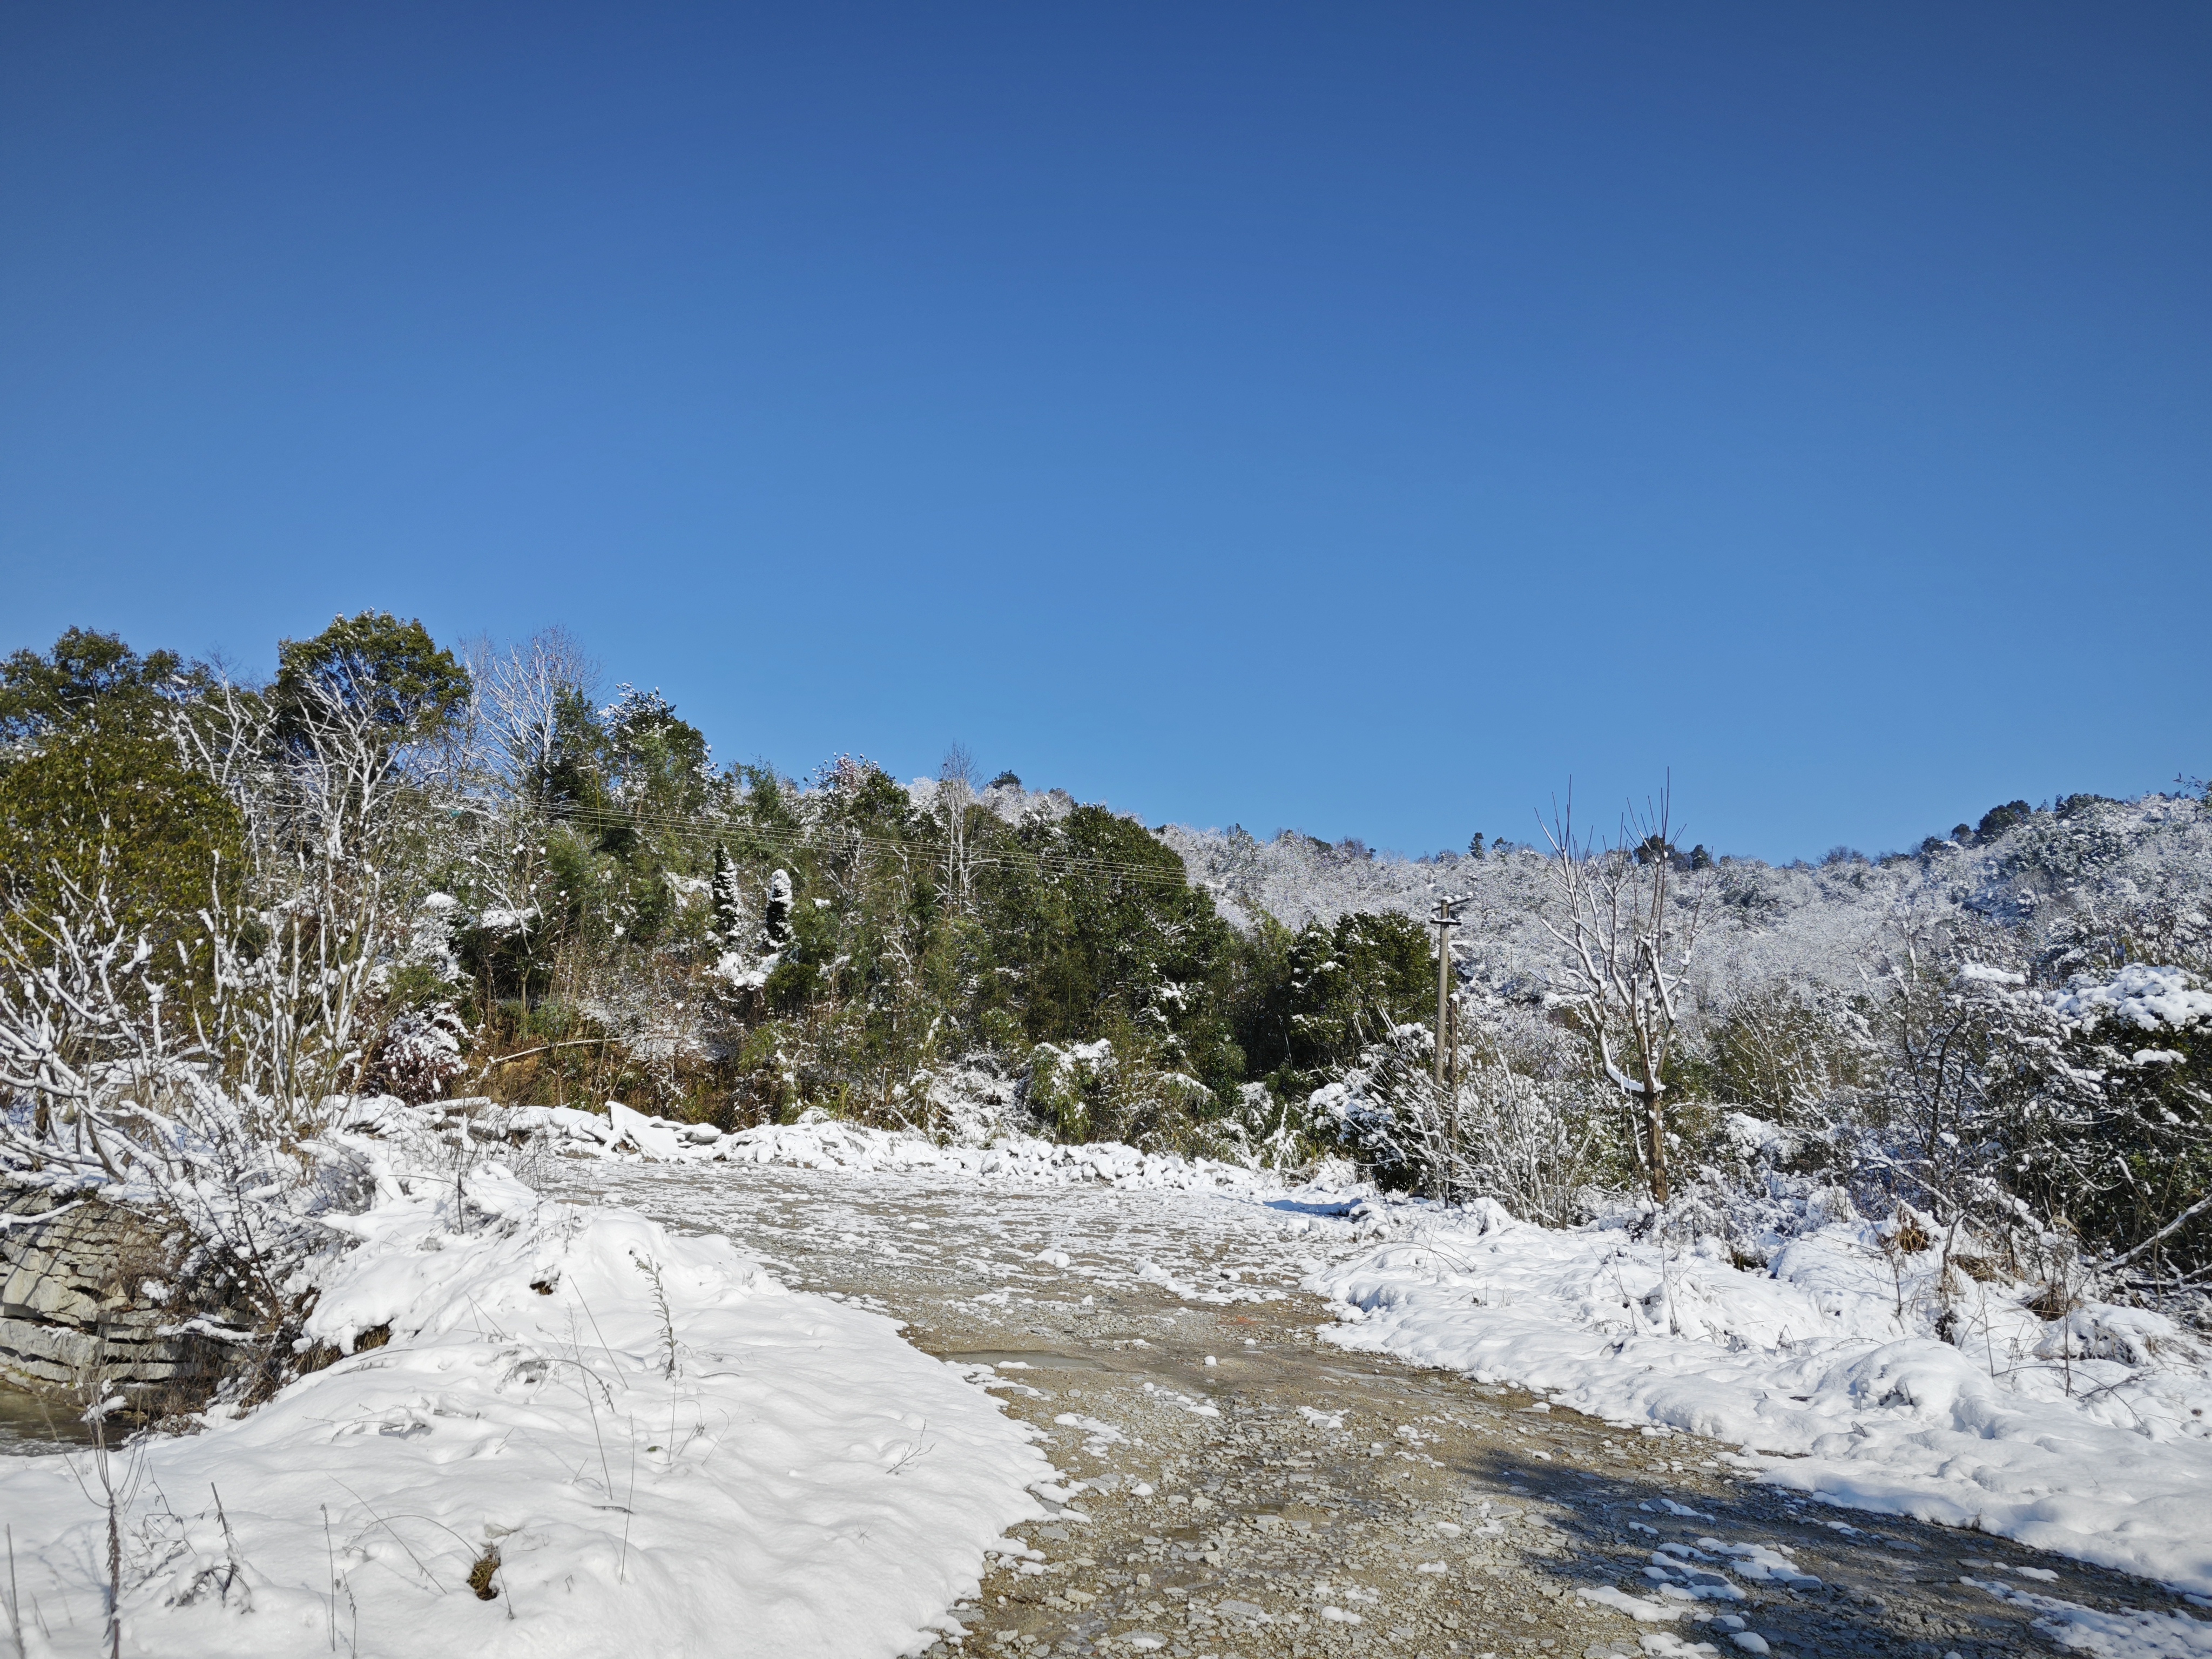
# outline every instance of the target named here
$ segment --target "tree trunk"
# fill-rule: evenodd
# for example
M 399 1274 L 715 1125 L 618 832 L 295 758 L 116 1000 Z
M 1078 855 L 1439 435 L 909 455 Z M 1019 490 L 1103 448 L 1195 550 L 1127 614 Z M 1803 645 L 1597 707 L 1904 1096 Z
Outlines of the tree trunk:
M 1642 1067 L 1650 1158 L 1650 1190 L 1655 1201 L 1662 1206 L 1669 1201 L 1670 1191 L 1667 1170 L 1662 1097 L 1651 1068 L 1648 1063 Z

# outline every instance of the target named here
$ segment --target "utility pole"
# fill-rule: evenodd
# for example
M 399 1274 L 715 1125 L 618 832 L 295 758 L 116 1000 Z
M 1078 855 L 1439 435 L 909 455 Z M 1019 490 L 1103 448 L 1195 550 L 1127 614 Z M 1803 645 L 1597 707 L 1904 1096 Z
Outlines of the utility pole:
M 1449 942 L 1450 930 L 1460 924 L 1452 911 L 1466 900 L 1439 898 L 1431 922 L 1437 928 L 1437 1014 L 1435 1041 L 1435 1079 L 1445 1113 L 1449 1152 L 1446 1172 L 1438 1182 L 1439 1196 L 1448 1205 L 1450 1200 L 1450 1170 L 1456 1168 L 1458 1149 L 1457 1043 L 1455 1010 L 1452 994 L 1452 962 Z
M 1437 1014 L 1435 1068 L 1435 1079 L 1440 1089 L 1456 1083 L 1456 1029 L 1451 1017 L 1451 958 L 1449 944 L 1449 930 L 1460 925 L 1452 910 L 1465 899 L 1439 899 L 1431 921 L 1437 929 Z M 1447 1059 L 1447 1042 L 1451 1051 Z

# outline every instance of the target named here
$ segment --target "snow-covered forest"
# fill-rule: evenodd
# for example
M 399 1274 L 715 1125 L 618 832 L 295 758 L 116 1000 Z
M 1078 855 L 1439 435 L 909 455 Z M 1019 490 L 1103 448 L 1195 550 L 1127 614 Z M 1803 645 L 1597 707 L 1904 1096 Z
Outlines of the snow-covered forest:
M 220 1485 L 242 1447 L 279 1493 L 295 1446 L 345 1400 L 386 1437 L 416 1432 L 404 1369 L 477 1364 L 482 1322 L 589 1379 L 562 1410 L 531 1406 L 545 1463 L 502 1478 L 577 1486 L 570 1527 L 612 1586 L 639 1572 L 605 1436 L 614 1394 L 563 1295 L 622 1335 L 624 1413 L 750 1412 L 795 1446 L 874 1447 L 896 1474 L 917 1454 L 898 1401 L 927 1398 L 958 1438 L 880 1523 L 883 1595 L 842 1611 L 890 1653 L 949 1604 L 1043 1466 L 1000 1421 L 852 1310 L 811 1323 L 721 1242 L 678 1239 L 629 1212 L 549 1203 L 516 1170 L 547 1156 L 941 1167 L 959 1180 L 1100 1181 L 1268 1194 L 1304 1181 L 1345 1236 L 1426 1241 L 1308 1280 L 1366 1322 L 1357 1342 L 1486 1376 L 1534 1377 L 1610 1419 L 1650 1419 L 1804 1457 L 1884 1458 L 1892 1487 L 1838 1476 L 1854 1500 L 1911 1509 L 1945 1480 L 1917 1417 L 1863 1443 L 1749 1404 L 1781 1384 L 1861 1410 L 1839 1360 L 1893 1339 L 1924 1352 L 2027 1355 L 2002 1387 L 2099 1432 L 2199 1444 L 2212 1215 L 2212 813 L 2198 785 L 2135 799 L 2002 803 L 1906 851 L 1777 867 L 1673 839 L 1663 795 L 1587 831 L 1563 812 L 1536 836 L 1408 861 L 1297 835 L 1153 826 L 950 754 L 936 776 L 902 781 L 848 754 L 801 778 L 715 760 L 704 735 L 656 691 L 607 685 L 573 638 L 441 644 L 417 624 L 369 611 L 282 647 L 265 683 L 86 631 L 0 663 L 0 1139 L 11 1224 L 100 1218 L 91 1324 L 5 1321 L 9 1374 L 76 1398 L 98 1433 L 109 1621 L 128 1598 L 126 1559 L 198 1563 L 165 1607 L 224 1601 L 240 1570 Z M 106 1435 L 216 1423 L 240 1431 L 176 1477 L 213 1484 L 210 1511 L 128 1548 Z M 2023 1500 L 1984 1522 L 2128 1570 L 2209 1583 L 2179 1486 L 2155 1527 L 2121 1550 Z M 698 1584 L 672 1631 L 767 1615 L 700 1563 L 680 1494 L 635 1511 Z M 1527 1329 L 1506 1345 L 1435 1261 L 1504 1250 Z M 830 1354 L 782 1391 L 682 1376 L 714 1345 Z M 1636 1374 L 1711 1372 L 1705 1342 L 1777 1358 L 1670 1405 L 1615 1364 L 1631 1337 L 1665 1346 Z M 736 1528 L 771 1470 L 722 1462 L 709 1499 Z M 1564 1273 L 1656 1287 L 1534 1313 Z M 286 1615 L 340 1638 L 337 1566 Z M 505 1567 L 493 1540 L 469 1569 L 480 1597 Z M 387 1341 L 406 1347 L 377 1366 L 320 1371 Z M 516 1370 L 467 1409 L 490 1423 Z M 273 1497 L 269 1536 L 306 1536 Z M 1455 917 L 1443 975 L 1432 915 Z M 391 1454 L 356 1450 L 371 1488 Z
M 1385 1182 L 1435 1194 L 1486 1194 L 1557 1223 L 1586 1218 L 1638 1192 L 1664 1200 L 1743 1182 L 1748 1154 L 1846 1182 L 1864 1208 L 2060 1233 L 2170 1289 L 2194 1285 L 2212 1238 L 2212 1143 L 2203 1127 L 2212 817 L 2198 793 L 2002 805 L 1907 851 L 1780 868 L 1672 842 L 1647 811 L 1585 831 L 1556 819 L 1534 845 L 1474 838 L 1466 851 L 1408 861 L 1299 836 L 1157 828 L 950 756 L 938 777 L 902 782 L 849 754 L 800 779 L 715 761 L 704 736 L 656 692 L 605 685 L 578 644 L 557 630 L 513 647 L 440 646 L 417 626 L 368 612 L 283 648 L 266 685 L 88 632 L 10 659 L 0 677 L 9 981 L 0 1014 L 19 1154 L 105 1168 L 139 1134 L 112 1102 L 150 1064 L 284 1118 L 337 1091 L 639 1109 L 730 1130 L 813 1113 L 946 1138 L 1006 1126 L 1277 1165 L 1348 1155 Z M 1448 1048 L 1437 1066 L 1433 906 L 1457 900 Z

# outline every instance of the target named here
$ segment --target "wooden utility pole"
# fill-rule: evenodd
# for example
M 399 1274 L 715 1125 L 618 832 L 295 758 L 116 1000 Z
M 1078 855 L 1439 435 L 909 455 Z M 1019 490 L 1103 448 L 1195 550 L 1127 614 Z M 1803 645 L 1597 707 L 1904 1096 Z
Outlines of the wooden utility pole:
M 1439 1088 L 1456 1085 L 1456 1030 L 1452 1018 L 1451 986 L 1452 975 L 1449 937 L 1449 930 L 1460 925 L 1451 910 L 1464 899 L 1439 899 L 1431 921 L 1437 929 L 1437 1020 L 1436 1029 L 1435 1079 Z
M 1437 1013 L 1435 1040 L 1435 1079 L 1444 1114 L 1448 1148 L 1447 1169 L 1437 1184 L 1438 1198 L 1447 1204 L 1451 1200 L 1450 1171 L 1456 1167 L 1458 1149 L 1457 1038 L 1449 933 L 1459 924 L 1452 911 L 1463 899 L 1438 899 L 1431 921 L 1437 930 Z

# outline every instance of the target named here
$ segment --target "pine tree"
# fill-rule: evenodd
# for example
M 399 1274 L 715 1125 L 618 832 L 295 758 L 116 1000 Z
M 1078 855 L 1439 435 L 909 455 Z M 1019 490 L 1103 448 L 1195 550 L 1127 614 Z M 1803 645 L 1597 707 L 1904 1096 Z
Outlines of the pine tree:
M 1485 837 L 1481 832 L 1476 832 L 1471 838 L 1468 847 L 1468 855 L 1473 859 L 1480 860 L 1486 857 Z
M 787 872 L 779 868 L 773 872 L 769 887 L 761 934 L 763 946 L 769 953 L 779 953 L 787 948 L 794 939 L 793 915 L 794 902 L 792 878 Z
M 746 917 L 738 870 L 723 846 L 718 843 L 714 849 L 714 872 L 711 888 L 714 915 L 713 936 L 719 948 L 726 952 L 741 950 L 744 945 Z

